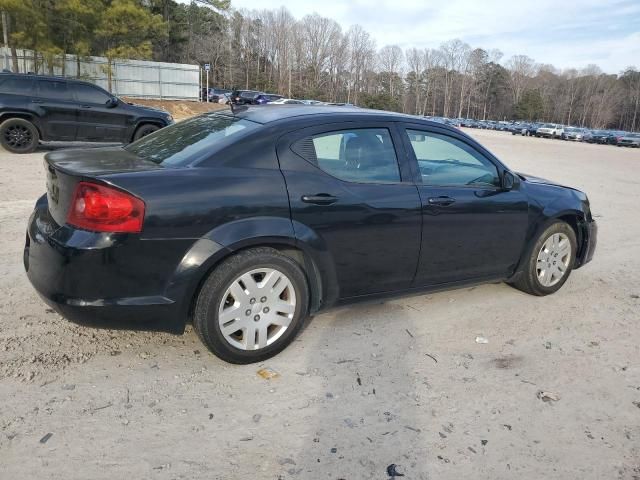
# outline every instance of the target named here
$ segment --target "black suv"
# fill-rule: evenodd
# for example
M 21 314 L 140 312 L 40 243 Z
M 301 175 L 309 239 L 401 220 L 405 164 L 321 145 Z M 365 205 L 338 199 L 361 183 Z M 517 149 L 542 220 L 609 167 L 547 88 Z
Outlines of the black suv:
M 39 76 L 26 74 L 0 74 L 0 143 L 6 150 L 16 153 L 29 153 L 36 149 L 40 141 L 68 141 L 129 143 L 172 123 L 173 119 L 169 113 L 161 110 L 126 103 L 99 87 L 90 83 L 58 77 Z

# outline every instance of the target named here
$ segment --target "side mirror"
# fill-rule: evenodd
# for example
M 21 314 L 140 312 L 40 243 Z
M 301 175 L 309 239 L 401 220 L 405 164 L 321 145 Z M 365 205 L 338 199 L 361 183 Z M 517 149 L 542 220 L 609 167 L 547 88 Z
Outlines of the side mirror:
M 513 173 L 507 170 L 505 170 L 503 174 L 502 183 L 502 188 L 505 190 L 511 190 L 514 186 L 516 182 L 516 179 Z
M 119 101 L 118 102 L 118 98 L 114 96 L 111 96 L 107 102 L 106 106 L 109 108 L 112 108 L 117 106 Z

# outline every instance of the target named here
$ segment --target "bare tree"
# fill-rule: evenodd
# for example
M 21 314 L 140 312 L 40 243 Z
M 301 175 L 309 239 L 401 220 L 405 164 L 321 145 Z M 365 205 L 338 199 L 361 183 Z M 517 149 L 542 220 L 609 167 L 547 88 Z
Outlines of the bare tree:
M 535 75 L 536 67 L 534 60 L 525 55 L 513 55 L 507 63 L 507 67 L 510 73 L 510 84 L 513 96 L 513 103 L 517 105 L 531 78 Z
M 394 97 L 394 91 L 397 87 L 394 89 L 397 83 L 396 79 L 400 76 L 402 65 L 404 58 L 401 48 L 396 45 L 389 45 L 382 48 L 378 54 L 379 67 L 382 75 L 386 77 L 388 82 L 390 95 Z

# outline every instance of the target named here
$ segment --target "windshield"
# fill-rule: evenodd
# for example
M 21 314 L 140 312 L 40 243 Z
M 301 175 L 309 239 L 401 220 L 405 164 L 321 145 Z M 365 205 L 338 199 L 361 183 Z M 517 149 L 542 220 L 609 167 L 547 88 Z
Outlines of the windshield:
M 260 124 L 229 115 L 218 114 L 205 114 L 168 126 L 123 148 L 139 157 L 166 166 L 180 166 L 189 164 L 198 159 L 204 154 L 209 155 L 217 151 L 236 140 L 242 134 L 239 132 L 247 133 L 258 128 Z

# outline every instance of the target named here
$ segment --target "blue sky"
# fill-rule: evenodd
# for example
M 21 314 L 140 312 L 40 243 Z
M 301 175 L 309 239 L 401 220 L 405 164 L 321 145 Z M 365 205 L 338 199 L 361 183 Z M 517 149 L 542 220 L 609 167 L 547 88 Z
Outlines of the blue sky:
M 297 19 L 314 12 L 335 19 L 345 30 L 352 24 L 359 24 L 375 38 L 379 48 L 388 44 L 396 44 L 402 47 L 435 47 L 450 39 L 459 38 L 473 46 L 487 49 L 498 48 L 505 54 L 503 60 L 514 54 L 525 54 L 535 59 L 538 63 L 551 64 L 559 68 L 582 68 L 589 64 L 596 64 L 609 73 L 617 73 L 632 65 L 640 68 L 640 0 L 414 0 L 232 0 L 232 6 L 237 9 L 255 9 L 287 7 Z

